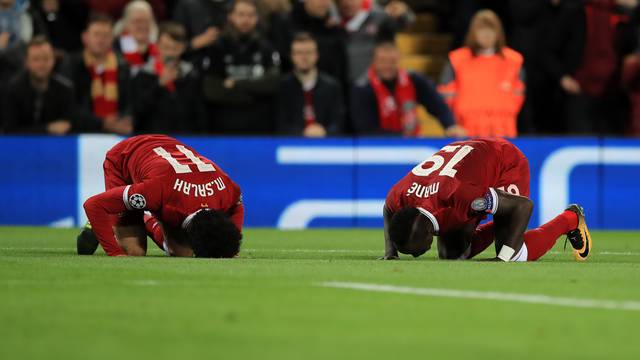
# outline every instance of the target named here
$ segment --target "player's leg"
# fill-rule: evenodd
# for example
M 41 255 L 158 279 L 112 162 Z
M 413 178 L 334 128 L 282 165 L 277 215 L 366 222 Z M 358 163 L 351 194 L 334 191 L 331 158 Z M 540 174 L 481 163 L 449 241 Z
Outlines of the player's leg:
M 573 212 L 567 210 L 548 222 L 535 229 L 528 230 L 524 235 L 525 243 L 526 244 L 528 251 L 527 261 L 534 261 L 538 259 L 548 252 L 555 244 L 558 238 L 576 228 L 578 224 L 578 216 Z

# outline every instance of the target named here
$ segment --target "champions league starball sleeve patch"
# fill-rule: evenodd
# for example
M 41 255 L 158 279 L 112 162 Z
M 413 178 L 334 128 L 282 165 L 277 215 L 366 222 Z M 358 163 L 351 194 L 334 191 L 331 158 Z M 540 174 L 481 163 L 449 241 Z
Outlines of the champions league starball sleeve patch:
M 490 187 L 483 197 L 477 198 L 472 201 L 471 206 L 472 210 L 478 212 L 482 212 L 491 214 L 495 214 L 496 210 L 497 210 L 498 200 L 496 191 Z
M 129 198 L 129 202 L 130 206 L 134 209 L 143 210 L 146 206 L 146 201 L 145 197 L 141 194 L 132 194 Z
M 129 195 L 129 191 L 132 185 L 128 185 L 123 192 L 123 200 L 125 207 L 129 210 L 141 210 L 146 208 L 147 202 L 144 196 L 140 193 L 136 193 Z

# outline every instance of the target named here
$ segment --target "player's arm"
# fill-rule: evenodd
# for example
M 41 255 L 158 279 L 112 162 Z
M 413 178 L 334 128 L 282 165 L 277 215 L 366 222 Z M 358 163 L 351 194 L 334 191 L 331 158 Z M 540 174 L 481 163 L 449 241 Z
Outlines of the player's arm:
M 384 260 L 390 260 L 399 259 L 398 253 L 395 245 L 391 242 L 388 229 L 390 221 L 393 215 L 393 213 L 388 209 L 386 204 L 383 209 L 384 228 L 385 248 L 385 255 L 379 259 Z
M 114 219 L 118 214 L 127 210 L 123 200 L 123 192 L 126 186 L 121 186 L 109 190 L 91 197 L 83 205 L 88 219 L 97 238 L 102 247 L 109 256 L 122 256 L 126 254 L 119 245 L 114 235 L 113 227 L 115 223 Z
M 496 244 L 500 250 L 497 260 L 507 261 L 511 260 L 513 256 L 519 252 L 524 242 L 523 236 L 529 222 L 533 209 L 533 204 L 531 200 L 523 196 L 515 195 L 499 190 L 492 189 L 495 193 L 497 200 L 494 216 Z
M 110 256 L 115 256 L 128 255 L 123 250 L 121 246 L 132 242 L 130 241 L 125 241 L 119 244 L 119 240 L 127 240 L 129 236 L 138 238 L 142 232 L 131 229 L 131 231 L 125 227 L 119 229 L 117 239 L 114 233 L 118 215 L 126 211 L 151 209 L 152 210 L 156 208 L 159 201 L 159 196 L 145 196 L 146 193 L 144 184 L 138 184 L 116 187 L 91 197 L 84 204 L 84 208 L 95 235 L 105 251 Z M 137 253 L 134 255 L 142 255 Z
M 244 219 L 244 211 L 245 213 L 242 197 L 240 196 L 238 201 L 235 206 L 231 209 L 230 214 L 230 219 L 236 226 L 240 232 L 242 232 Z

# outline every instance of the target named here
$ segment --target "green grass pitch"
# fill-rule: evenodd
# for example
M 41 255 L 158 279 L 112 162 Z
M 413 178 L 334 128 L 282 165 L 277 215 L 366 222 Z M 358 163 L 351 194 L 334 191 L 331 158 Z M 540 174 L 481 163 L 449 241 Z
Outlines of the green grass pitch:
M 563 252 L 562 240 L 539 262 L 514 264 L 436 260 L 433 250 L 421 258 L 387 262 L 375 260 L 382 252 L 381 230 L 318 230 L 286 232 L 262 229 L 247 229 L 240 258 L 228 260 L 166 258 L 154 247 L 147 258 L 107 258 L 100 249 L 96 256 L 75 256 L 75 229 L 19 228 L 0 228 L 0 359 L 399 359 L 639 359 L 640 308 L 616 308 L 621 301 L 640 302 L 640 234 L 627 232 L 593 232 L 594 251 L 589 263 L 576 263 L 569 251 Z M 322 286 L 327 282 L 345 282 L 408 287 L 422 289 L 441 289 L 498 293 L 495 298 L 483 299 L 423 294 L 366 291 Z M 508 301 L 500 298 L 505 293 L 614 302 L 613 309 Z M 491 248 L 484 257 L 494 254 Z

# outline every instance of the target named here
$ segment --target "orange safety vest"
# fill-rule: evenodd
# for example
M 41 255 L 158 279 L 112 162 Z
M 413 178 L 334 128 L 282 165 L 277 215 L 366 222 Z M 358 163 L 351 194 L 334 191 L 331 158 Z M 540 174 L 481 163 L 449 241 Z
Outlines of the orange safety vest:
M 497 53 L 491 56 L 474 56 L 470 48 L 464 47 L 450 52 L 449 58 L 455 77 L 450 83 L 440 85 L 439 90 L 446 100 L 453 112 L 458 124 L 466 130 L 469 136 L 484 136 L 515 137 L 517 133 L 517 117 L 523 103 L 525 86 L 520 77 L 523 61 L 523 57 L 518 52 L 506 47 L 502 49 L 502 54 Z

